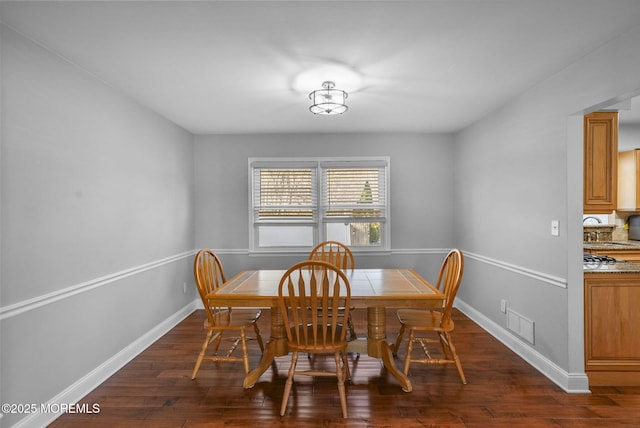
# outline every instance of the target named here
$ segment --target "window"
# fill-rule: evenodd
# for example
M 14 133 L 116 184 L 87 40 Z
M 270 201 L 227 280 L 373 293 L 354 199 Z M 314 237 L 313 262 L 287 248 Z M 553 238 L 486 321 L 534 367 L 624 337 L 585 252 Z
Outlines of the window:
M 389 250 L 388 178 L 389 158 L 276 159 L 249 158 L 249 170 L 251 186 L 250 215 L 250 247 L 252 251 L 307 251 L 323 240 L 334 240 L 342 242 L 357 250 Z

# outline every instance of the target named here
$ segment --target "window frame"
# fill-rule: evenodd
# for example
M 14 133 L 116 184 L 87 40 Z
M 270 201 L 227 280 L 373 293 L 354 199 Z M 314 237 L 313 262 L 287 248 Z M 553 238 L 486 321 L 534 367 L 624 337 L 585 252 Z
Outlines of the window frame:
M 319 243 L 326 240 L 327 229 L 326 225 L 336 221 L 326 220 L 323 214 L 326 210 L 325 198 L 324 171 L 329 168 L 382 168 L 384 177 L 380 177 L 382 188 L 380 197 L 384 215 L 374 218 L 380 222 L 380 245 L 370 246 L 350 246 L 353 252 L 380 253 L 389 253 L 391 238 L 390 231 L 390 156 L 364 156 L 362 157 L 297 157 L 293 158 L 271 157 L 248 157 L 248 200 L 249 254 L 268 253 L 306 253 Z M 313 188 L 314 206 L 312 219 L 307 221 L 297 219 L 290 222 L 277 221 L 271 225 L 276 226 L 311 226 L 313 244 L 308 246 L 278 246 L 260 247 L 258 228 L 269 222 L 257 221 L 255 211 L 259 205 L 254 204 L 255 200 L 254 190 L 256 185 L 255 170 L 259 168 L 282 168 L 286 169 L 309 168 L 315 171 L 312 184 Z

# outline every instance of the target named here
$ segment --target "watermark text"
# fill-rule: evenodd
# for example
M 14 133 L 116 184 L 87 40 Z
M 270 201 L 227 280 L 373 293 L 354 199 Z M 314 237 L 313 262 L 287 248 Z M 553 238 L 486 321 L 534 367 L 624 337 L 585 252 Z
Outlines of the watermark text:
M 100 413 L 100 405 L 97 403 L 42 403 L 38 404 L 34 403 L 19 403 L 15 404 L 9 403 L 2 403 L 0 412 L 3 414 L 21 414 L 44 413 L 52 413 L 56 414 L 61 413 L 95 414 Z

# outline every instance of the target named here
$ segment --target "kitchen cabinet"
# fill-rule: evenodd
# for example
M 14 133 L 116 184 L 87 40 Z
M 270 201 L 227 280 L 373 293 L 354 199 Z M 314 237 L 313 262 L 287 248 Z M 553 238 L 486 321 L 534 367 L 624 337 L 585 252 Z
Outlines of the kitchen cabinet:
M 638 327 L 640 323 L 640 273 L 627 273 L 596 272 L 584 274 L 585 334 L 585 370 L 589 379 L 590 386 L 621 386 L 640 385 L 640 331 Z
M 618 112 L 595 112 L 584 116 L 584 193 L 583 197 L 584 205 L 583 209 L 584 213 L 609 213 L 617 208 L 618 132 Z
M 640 211 L 640 149 L 636 149 L 618 153 L 618 201 L 617 206 L 619 211 Z

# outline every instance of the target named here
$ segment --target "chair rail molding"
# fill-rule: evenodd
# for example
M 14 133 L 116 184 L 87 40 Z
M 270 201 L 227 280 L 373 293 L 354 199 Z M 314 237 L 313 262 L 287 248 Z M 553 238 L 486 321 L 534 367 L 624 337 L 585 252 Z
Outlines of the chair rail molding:
M 172 263 L 194 255 L 196 250 L 191 250 L 124 270 L 68 287 L 49 293 L 2 307 L 0 307 L 0 320 L 6 319 L 38 308 L 58 301 L 64 299 L 113 283 L 128 277 Z
M 505 270 L 521 275 L 526 276 L 551 285 L 566 289 L 568 283 L 567 279 L 548 274 L 521 266 L 508 263 L 478 254 L 462 250 L 465 257 Z M 453 248 L 393 248 L 389 251 L 380 252 L 370 251 L 359 253 L 355 249 L 354 255 L 360 256 L 393 255 L 443 255 L 448 253 Z M 216 249 L 216 254 L 239 255 L 246 255 L 254 257 L 266 256 L 285 255 L 294 256 L 302 254 L 306 255 L 309 251 L 290 252 L 292 251 L 278 252 L 250 253 L 249 249 Z
M 382 251 L 368 250 L 362 252 L 352 249 L 355 254 L 366 256 L 371 255 L 396 255 L 435 254 L 447 254 L 452 248 L 424 248 L 402 249 L 395 248 L 388 251 L 386 250 Z M 216 249 L 216 254 L 239 255 L 264 256 L 283 255 L 308 255 L 310 248 L 309 250 L 291 251 L 252 252 L 248 249 Z M 200 249 L 197 249 L 193 252 L 196 252 Z
M 470 252 L 462 251 L 466 258 L 467 257 L 483 263 L 487 264 L 525 276 L 562 288 L 567 288 L 567 279 L 551 275 L 541 272 L 526 268 L 521 266 L 515 265 Z

